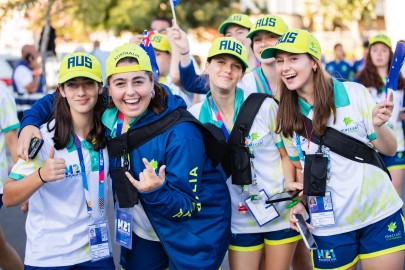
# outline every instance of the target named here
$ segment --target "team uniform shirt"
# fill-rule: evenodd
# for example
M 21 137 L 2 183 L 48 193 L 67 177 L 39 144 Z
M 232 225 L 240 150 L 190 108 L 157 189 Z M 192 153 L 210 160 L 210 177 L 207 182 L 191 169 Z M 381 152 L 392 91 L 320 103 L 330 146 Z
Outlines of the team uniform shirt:
M 182 89 L 174 83 L 173 84 L 172 80 L 170 76 L 162 77 L 162 75 L 159 79 L 159 82 L 164 84 L 168 86 L 172 92 L 174 94 L 179 96 L 183 98 L 187 105 L 187 107 L 190 107 L 192 105 L 193 105 L 194 94 L 189 92 L 187 92 Z
M 334 77 L 340 81 L 352 80 L 354 76 L 354 72 L 353 68 L 349 63 L 344 60 L 340 60 L 342 61 L 332 61 L 326 64 L 326 70 Z
M 326 190 L 331 192 L 335 221 L 335 225 L 315 228 L 313 235 L 324 236 L 339 234 L 359 229 L 388 217 L 400 209 L 403 203 L 394 188 L 387 174 L 378 167 L 365 163 L 354 162 L 331 151 L 323 145 L 322 152 L 329 156 L 330 164 L 330 177 L 327 181 Z M 336 108 L 336 123 L 333 123 L 333 115 L 329 120 L 327 125 L 372 147 L 371 141 L 377 138 L 372 122 L 372 111 L 376 104 L 366 88 L 359 84 L 351 82 L 340 82 L 333 79 Z M 309 143 L 307 138 L 299 136 L 300 145 L 304 154 L 313 154 L 317 152 L 319 146 L 313 142 Z M 313 114 L 313 106 L 299 98 L 299 103 L 302 113 L 312 120 Z M 295 133 L 293 143 L 298 142 Z M 308 135 L 312 132 L 308 130 Z
M 298 154 L 291 141 L 283 139 L 281 135 L 275 133 L 276 123 L 276 117 L 278 106 L 276 102 L 272 99 L 266 98 L 255 117 L 251 129 L 247 138 L 249 147 L 254 156 L 253 162 L 257 176 L 257 186 L 258 190 L 264 190 L 269 197 L 274 194 L 284 191 L 284 177 L 281 160 L 279 152 L 279 148 L 283 147 L 290 148 L 289 154 L 292 159 L 298 160 Z M 232 223 L 231 225 L 232 233 L 256 233 L 274 231 L 290 228 L 288 217 L 288 212 L 286 208 L 286 203 L 278 203 L 274 205 L 281 216 L 260 227 L 253 216 L 250 211 L 246 214 L 238 214 L 238 204 L 247 198 L 241 196 L 242 187 L 239 185 L 233 185 L 230 177 L 227 181 L 228 187 L 231 195 L 232 207 Z M 209 92 L 205 101 L 195 105 L 188 110 L 203 123 L 212 123 L 218 126 L 218 122 L 215 113 L 209 105 L 209 100 L 212 94 Z M 249 94 L 237 87 L 235 99 L 235 113 L 234 122 L 242 104 Z
M 405 151 L 405 150 L 404 127 L 402 121 L 399 117 L 402 110 L 405 106 L 404 101 L 404 90 L 395 90 L 397 91 L 393 91 L 393 97 L 394 107 L 391 118 L 390 118 L 389 122 L 392 127 L 397 139 L 397 152 L 401 152 Z
M 255 69 L 251 72 L 254 76 L 256 73 L 255 79 L 256 91 L 260 93 L 265 93 L 273 95 L 272 91 L 271 90 L 270 85 L 265 76 L 263 73 L 262 68 L 260 65 L 259 67 Z
M 93 211 L 91 219 L 87 211 L 81 173 L 81 167 L 73 136 L 65 149 L 55 151 L 55 158 L 64 158 L 66 165 L 66 171 L 64 179 L 46 183 L 29 197 L 29 210 L 26 222 L 27 241 L 25 255 L 25 264 L 32 266 L 49 267 L 73 265 L 91 260 L 88 231 L 88 225 L 107 221 L 108 199 L 104 200 L 105 209 L 102 216 L 99 207 L 99 152 L 92 149 L 91 144 L 80 138 L 88 184 L 91 204 Z M 41 167 L 48 157 L 53 143 L 54 132 L 49 132 L 45 123 L 40 128 L 44 143 L 35 159 L 28 162 L 20 159 L 13 168 L 9 178 L 19 180 L 33 173 Z M 103 151 L 104 167 L 104 198 L 108 198 L 108 186 L 107 182 L 109 168 L 108 153 L 105 147 Z M 50 123 L 50 127 L 54 127 L 54 121 Z
M 138 203 L 131 209 L 133 221 L 133 232 L 140 237 L 147 240 L 154 241 L 160 241 L 141 203 Z M 110 108 L 105 111 L 102 118 L 103 122 L 106 126 L 111 128 L 110 137 L 117 137 L 118 110 L 115 106 L 114 108 Z M 131 121 L 129 125 L 131 126 L 141 117 L 138 117 Z M 137 178 L 136 176 L 133 177 Z
M 0 178 L 0 194 L 3 194 L 3 186 L 8 177 L 8 161 L 6 155 L 6 150 L 5 133 L 6 133 L 15 129 L 18 129 L 20 125 L 17 116 L 16 109 L 16 105 L 14 99 L 10 94 L 4 86 L 0 86 Z

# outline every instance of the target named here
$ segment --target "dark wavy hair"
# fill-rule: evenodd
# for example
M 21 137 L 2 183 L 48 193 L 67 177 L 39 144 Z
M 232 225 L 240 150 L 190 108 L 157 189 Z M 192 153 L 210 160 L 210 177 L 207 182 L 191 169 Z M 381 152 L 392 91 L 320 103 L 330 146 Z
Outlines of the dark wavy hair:
M 60 93 L 58 89 L 55 93 L 53 108 L 50 121 L 48 121 L 47 126 L 48 131 L 55 130 L 54 137 L 54 147 L 58 150 L 66 148 L 71 138 L 74 134 L 73 121 L 72 116 L 70 112 L 70 107 L 66 99 Z M 93 126 L 88 135 L 87 136 L 86 141 L 92 144 L 94 150 L 98 151 L 106 146 L 106 140 L 105 136 L 104 127 L 101 121 L 101 117 L 103 112 L 102 100 L 102 96 L 103 95 L 99 94 L 93 113 Z M 62 91 L 66 83 L 66 82 L 58 86 Z M 52 128 L 50 124 L 53 119 L 55 120 L 55 124 Z M 101 83 L 98 83 L 99 90 L 102 87 Z
M 366 87 L 375 87 L 380 94 L 384 89 L 385 85 L 383 81 L 381 79 L 376 66 L 372 62 L 370 50 L 369 51 L 367 55 L 364 68 L 362 69 L 356 77 L 356 81 L 357 81 L 362 84 Z M 401 74 L 400 75 L 398 81 L 398 88 L 396 89 L 405 89 L 405 81 Z M 387 68 L 387 74 L 389 73 L 390 65 L 392 62 L 393 57 L 393 53 L 391 49 L 389 51 L 389 60 Z M 371 49 L 372 45 L 370 48 Z

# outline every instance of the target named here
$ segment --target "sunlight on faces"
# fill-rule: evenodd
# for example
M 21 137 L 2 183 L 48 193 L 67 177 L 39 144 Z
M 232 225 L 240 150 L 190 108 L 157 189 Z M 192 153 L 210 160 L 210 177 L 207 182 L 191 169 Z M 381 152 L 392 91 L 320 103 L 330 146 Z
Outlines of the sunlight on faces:
M 391 50 L 389 47 L 382 43 L 375 43 L 370 47 L 369 51 L 372 62 L 377 68 L 386 67 L 389 65 L 390 50 Z
M 83 114 L 92 113 L 98 99 L 98 95 L 101 94 L 102 89 L 97 82 L 89 78 L 79 77 L 67 81 L 58 87 L 61 94 L 67 101 L 69 105 L 72 116 L 76 114 Z
M 261 54 L 264 49 L 270 47 L 274 47 L 277 42 L 277 41 L 280 36 L 271 32 L 265 31 L 257 31 L 259 32 L 255 33 L 252 39 L 253 45 L 253 50 L 256 57 L 261 63 L 269 63 L 274 62 L 274 58 L 265 59 L 261 58 Z
M 244 74 L 243 71 L 243 65 L 241 61 L 237 58 L 231 55 L 221 54 L 213 57 L 209 63 L 207 63 L 207 71 L 209 76 L 210 82 L 210 87 L 211 91 L 216 91 L 216 90 L 229 92 L 230 91 L 235 91 L 237 83 L 241 80 Z
M 153 77 L 151 78 L 147 71 L 135 71 L 133 72 L 127 72 L 111 75 L 109 82 L 109 93 L 117 109 L 123 113 L 125 119 L 129 122 L 133 119 L 139 116 L 146 111 L 150 103 L 152 97 L 151 92 L 153 89 Z M 118 64 L 117 67 L 136 65 L 136 63 L 128 63 L 124 62 Z
M 303 93 L 307 93 L 313 91 L 314 68 L 318 68 L 317 62 L 312 59 L 309 55 L 305 53 L 301 54 L 293 54 L 278 50 L 275 57 L 277 74 L 285 84 L 289 90 L 296 90 L 298 94 Z

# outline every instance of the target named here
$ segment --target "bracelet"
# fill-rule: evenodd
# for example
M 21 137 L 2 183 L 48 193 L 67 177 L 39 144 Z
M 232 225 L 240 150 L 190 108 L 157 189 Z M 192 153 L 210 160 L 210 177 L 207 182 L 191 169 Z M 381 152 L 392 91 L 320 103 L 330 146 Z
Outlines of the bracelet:
M 40 169 L 42 168 L 41 166 L 38 170 L 38 174 L 40 179 L 43 183 L 47 183 L 47 181 L 44 181 L 40 173 Z
M 185 55 L 189 54 L 190 51 L 188 51 L 184 53 L 180 53 L 180 55 Z

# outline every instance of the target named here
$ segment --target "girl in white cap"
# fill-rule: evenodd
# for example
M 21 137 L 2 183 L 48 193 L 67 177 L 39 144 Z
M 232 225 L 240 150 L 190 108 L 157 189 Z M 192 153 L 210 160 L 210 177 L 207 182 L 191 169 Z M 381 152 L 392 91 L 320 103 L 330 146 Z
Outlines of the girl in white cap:
M 304 169 L 304 193 L 308 195 L 308 203 L 313 197 L 317 201 L 310 209 L 311 222 L 314 236 L 318 246 L 317 250 L 312 252 L 314 269 L 356 269 L 359 259 L 363 269 L 385 269 L 396 270 L 403 269 L 405 242 L 404 219 L 401 208 L 403 203 L 394 188 L 382 163 L 369 164 L 369 157 L 379 157 L 373 150 L 366 147 L 372 147 L 387 155 L 393 155 L 397 147 L 395 134 L 386 124 L 392 112 L 393 107 L 392 96 L 387 100 L 377 105 L 365 87 L 354 82 L 340 82 L 330 77 L 324 70 L 320 61 L 321 49 L 318 40 L 306 30 L 290 30 L 280 37 L 275 47 L 269 48 L 262 52 L 263 59 L 275 57 L 277 70 L 280 77 L 281 96 L 277 119 L 277 131 L 288 137 L 294 138 Z M 358 140 L 355 148 L 339 143 L 334 144 L 338 135 L 333 139 L 324 133 L 329 127 Z M 352 160 L 336 153 L 345 149 L 353 152 L 361 146 L 364 152 L 369 149 L 367 156 L 358 151 L 359 158 Z M 295 224 L 296 220 L 291 214 L 305 214 L 305 209 L 301 203 L 292 208 L 290 219 L 292 228 L 298 229 Z M 316 137 L 320 138 L 317 145 L 314 141 Z M 308 121 L 305 117 L 312 120 L 312 124 Z M 350 146 L 355 144 L 350 140 Z
M 302 184 L 295 182 L 295 167 L 289 159 L 285 148 L 292 147 L 292 142 L 283 140 L 281 136 L 275 134 L 275 119 L 278 106 L 274 99 L 266 97 L 257 114 L 249 116 L 254 118 L 252 127 L 249 132 L 243 135 L 249 152 L 252 156 L 249 163 L 252 173 L 252 184 L 248 185 L 233 184 L 232 176 L 226 181 L 231 194 L 232 206 L 232 238 L 228 253 L 231 269 L 259 269 L 262 256 L 264 253 L 264 265 L 266 269 L 289 269 L 297 242 L 302 237 L 295 231 L 290 229 L 288 217 L 287 203 L 279 203 L 272 205 L 268 205 L 264 202 L 273 195 L 288 190 L 302 189 Z M 239 133 L 239 127 L 234 126 L 242 105 L 250 94 L 237 87 L 237 83 L 242 78 L 247 67 L 247 52 L 243 44 L 233 38 L 217 38 L 211 46 L 208 56 L 206 70 L 208 77 L 210 90 L 204 101 L 190 108 L 190 112 L 203 123 L 212 123 L 221 128 L 224 134 L 228 138 L 233 129 Z M 298 155 L 291 154 L 291 158 L 298 162 Z
M 94 56 L 82 53 L 75 53 L 65 57 L 61 62 L 58 83 L 51 120 L 40 127 L 40 132 L 43 142 L 37 155 L 28 161 L 21 159 L 15 164 L 4 187 L 4 205 L 9 206 L 19 205 L 29 200 L 29 210 L 26 223 L 27 240 L 25 256 L 25 269 L 59 269 L 63 270 L 76 269 L 114 269 L 107 219 L 108 199 L 108 175 L 109 165 L 103 126 L 101 122 L 102 106 L 101 100 L 102 86 L 102 74 L 100 64 Z

